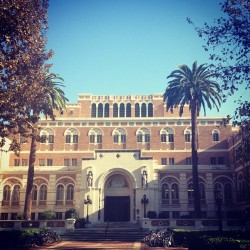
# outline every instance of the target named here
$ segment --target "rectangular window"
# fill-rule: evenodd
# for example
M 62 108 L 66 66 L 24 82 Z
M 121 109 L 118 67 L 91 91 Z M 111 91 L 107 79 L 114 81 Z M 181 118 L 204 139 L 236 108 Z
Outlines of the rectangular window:
M 168 136 L 169 142 L 174 142 L 174 134 L 169 134 Z
M 72 166 L 77 166 L 77 158 L 72 158 Z
M 47 166 L 53 166 L 53 160 L 51 159 L 47 159 Z
M 142 142 L 142 134 L 138 134 L 137 137 L 137 142 Z
M 169 165 L 175 165 L 175 159 L 173 158 L 169 158 Z
M 218 157 L 218 164 L 220 165 L 224 165 L 224 157 Z
M 22 159 L 22 166 L 28 166 L 28 159 Z
M 73 143 L 78 143 L 78 135 L 73 135 Z
M 185 142 L 191 142 L 191 135 L 189 134 L 185 134 Z
M 1 220 L 8 220 L 8 213 L 1 213 Z
M 191 157 L 187 157 L 186 160 L 186 165 L 192 165 L 192 158 Z
M 114 139 L 113 137 L 114 143 L 118 143 L 119 141 L 119 135 L 114 135 Z
M 126 136 L 127 135 L 123 134 L 121 136 L 121 142 L 124 143 L 126 142 Z
M 31 212 L 31 220 L 35 220 L 35 215 L 37 215 L 33 212 L 32 214 Z
M 97 135 L 97 143 L 102 143 L 102 135 Z
M 54 135 L 49 135 L 48 142 L 50 143 L 54 143 Z
M 71 135 L 66 135 L 66 139 L 65 137 L 66 141 L 64 142 L 68 143 L 71 143 Z
M 39 159 L 39 166 L 45 166 L 45 159 Z
M 70 159 L 66 158 L 65 160 L 64 158 L 64 166 L 70 166 Z
M 11 213 L 11 220 L 17 220 L 17 213 Z
M 161 158 L 161 164 L 163 165 L 167 165 L 167 158 Z
M 62 218 L 62 212 L 56 212 L 56 220 L 61 220 Z
M 95 135 L 90 135 L 90 143 L 95 143 Z
M 216 157 L 211 157 L 210 160 L 210 164 L 212 165 L 216 165 Z
M 14 166 L 20 166 L 20 159 L 14 159 Z
M 166 142 L 167 141 L 166 137 L 167 139 L 166 134 L 161 134 L 161 142 Z
M 150 142 L 150 134 L 145 134 L 145 142 Z
M 44 220 L 44 216 L 43 213 L 39 212 L 41 213 L 38 213 L 38 220 Z

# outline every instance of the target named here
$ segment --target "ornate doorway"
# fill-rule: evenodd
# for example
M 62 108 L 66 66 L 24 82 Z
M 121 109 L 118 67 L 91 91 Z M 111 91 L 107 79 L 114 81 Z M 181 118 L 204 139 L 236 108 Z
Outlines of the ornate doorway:
M 130 197 L 128 196 L 106 196 L 104 206 L 105 206 L 104 219 L 105 223 L 106 221 L 115 222 L 119 221 L 121 222 L 130 221 Z
M 133 194 L 131 191 L 128 179 L 125 175 L 118 173 L 114 173 L 108 178 L 105 184 L 105 188 L 104 209 L 104 222 L 110 221 L 111 222 L 126 222 L 130 221 L 131 217 L 131 213 L 132 209 L 131 205 L 131 198 Z

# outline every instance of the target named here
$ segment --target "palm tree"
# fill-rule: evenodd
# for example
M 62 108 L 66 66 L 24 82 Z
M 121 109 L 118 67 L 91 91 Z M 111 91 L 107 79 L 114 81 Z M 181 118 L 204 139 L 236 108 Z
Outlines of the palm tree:
M 29 113 L 30 117 L 31 133 L 31 141 L 29 158 L 29 162 L 27 182 L 24 209 L 24 219 L 28 220 L 31 218 L 32 198 L 32 193 L 34 174 L 34 168 L 36 157 L 36 149 L 37 143 L 40 139 L 39 134 L 39 129 L 38 124 L 41 114 L 43 114 L 47 117 L 48 115 L 51 119 L 55 119 L 54 110 L 61 112 L 65 109 L 66 105 L 66 101 L 68 101 L 61 87 L 65 86 L 61 83 L 63 79 L 57 75 L 52 73 L 47 75 L 41 85 L 41 89 L 34 98 L 33 103 L 31 108 L 32 112 Z
M 194 62 L 191 69 L 186 65 L 181 65 L 178 70 L 174 70 L 167 78 L 172 78 L 169 82 L 163 97 L 166 104 L 167 111 L 173 111 L 173 109 L 179 107 L 179 114 L 181 117 L 185 105 L 189 105 L 189 109 L 191 112 L 191 133 L 192 137 L 191 141 L 192 161 L 192 172 L 194 192 L 194 209 L 195 217 L 198 218 L 201 216 L 201 211 L 199 189 L 198 164 L 197 142 L 198 138 L 197 133 L 197 118 L 200 113 L 201 107 L 203 107 L 204 115 L 206 115 L 206 105 L 210 109 L 215 106 L 218 112 L 222 99 L 220 94 L 221 92 L 219 84 L 213 80 L 216 76 L 216 74 L 208 70 L 208 67 L 203 64 L 199 66 Z

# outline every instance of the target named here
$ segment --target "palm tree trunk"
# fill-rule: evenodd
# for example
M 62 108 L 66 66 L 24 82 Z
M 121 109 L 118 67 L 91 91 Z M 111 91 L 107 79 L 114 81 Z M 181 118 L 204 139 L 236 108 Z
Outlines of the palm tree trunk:
M 30 149 L 29 162 L 28 172 L 25 198 L 24 211 L 24 218 L 25 220 L 29 220 L 31 219 L 32 203 L 32 193 L 34 174 L 34 168 L 36 156 L 36 147 L 37 143 L 36 136 L 38 124 L 35 124 L 33 130 L 32 128 L 32 133 Z
M 199 190 L 199 186 L 198 167 L 198 154 L 197 150 L 198 146 L 197 144 L 198 139 L 197 132 L 197 106 L 196 101 L 192 101 L 191 104 L 191 122 L 192 128 L 191 126 L 192 132 L 192 138 L 191 142 L 192 154 L 192 175 L 193 179 L 194 197 L 194 208 L 195 218 L 200 218 L 201 216 L 200 194 Z

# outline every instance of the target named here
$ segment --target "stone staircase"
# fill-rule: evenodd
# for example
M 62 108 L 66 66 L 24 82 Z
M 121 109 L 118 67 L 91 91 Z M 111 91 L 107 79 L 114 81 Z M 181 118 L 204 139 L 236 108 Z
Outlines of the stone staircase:
M 67 232 L 62 236 L 63 240 L 72 241 L 112 241 L 135 242 L 141 242 L 144 236 L 147 235 L 148 231 L 142 230 L 142 229 L 139 224 L 127 223 L 114 223 L 112 222 L 107 225 L 103 224 L 104 225 L 95 226 L 87 228 L 76 229 L 73 231 L 69 231 Z

